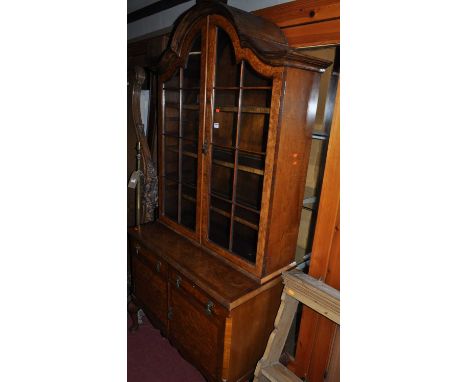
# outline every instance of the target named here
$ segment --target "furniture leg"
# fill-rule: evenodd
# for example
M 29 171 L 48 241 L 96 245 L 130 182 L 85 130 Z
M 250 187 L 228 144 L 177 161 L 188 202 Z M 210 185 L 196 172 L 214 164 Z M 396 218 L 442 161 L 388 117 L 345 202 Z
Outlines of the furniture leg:
M 132 321 L 132 325 L 129 329 L 130 332 L 135 332 L 139 327 L 138 319 L 138 315 L 137 313 L 139 308 L 138 307 L 134 302 L 132 299 L 128 304 L 128 311 L 131 317 Z

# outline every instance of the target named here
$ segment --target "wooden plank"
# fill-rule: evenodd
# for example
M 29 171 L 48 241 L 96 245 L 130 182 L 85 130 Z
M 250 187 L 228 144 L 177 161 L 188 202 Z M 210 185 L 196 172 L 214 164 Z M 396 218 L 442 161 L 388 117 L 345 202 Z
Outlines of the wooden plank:
M 277 363 L 277 364 L 272 365 L 262 369 L 262 375 L 266 377 L 268 381 L 275 382 L 302 382 L 302 380 L 300 379 L 293 373 L 281 364 Z
M 291 46 L 296 47 L 305 47 L 336 44 L 340 43 L 340 4 L 339 0 L 318 0 L 314 1 L 306 0 L 297 0 L 258 10 L 252 13 L 258 16 L 265 18 L 279 26 L 282 30 Z
M 312 251 L 315 256 L 312 256 L 309 274 L 313 277 L 319 279 L 326 280 L 328 272 L 328 266 L 330 258 L 330 253 L 339 209 L 340 193 L 340 131 L 339 127 L 340 111 L 340 89 L 338 82 L 338 87 L 333 115 L 330 139 L 329 144 L 320 201 Z
M 327 285 L 323 282 L 313 278 L 306 274 L 297 270 L 295 270 L 284 274 L 285 293 L 296 299 L 326 317 L 338 324 L 340 324 L 340 293 L 335 289 Z
M 261 9 L 253 12 L 256 15 L 269 20 L 281 27 L 310 23 L 327 20 L 340 17 L 340 4 L 339 0 L 317 0 L 313 1 L 307 0 L 299 0 L 281 4 L 274 6 Z
M 282 29 L 290 45 L 297 48 L 302 47 L 307 47 L 323 45 L 331 45 L 340 43 L 340 19 L 335 19 L 329 21 L 295 26 Z
M 281 303 L 274 324 L 274 329 L 269 338 L 263 357 L 258 363 L 256 368 L 254 381 L 259 381 L 263 368 L 270 366 L 277 363 L 282 352 L 294 317 L 297 309 L 298 301 L 294 298 L 290 297 L 287 293 L 283 292 L 281 299 Z
M 340 382 L 340 328 L 341 327 L 337 326 L 330 357 L 329 364 L 327 370 L 325 381 L 328 382 Z

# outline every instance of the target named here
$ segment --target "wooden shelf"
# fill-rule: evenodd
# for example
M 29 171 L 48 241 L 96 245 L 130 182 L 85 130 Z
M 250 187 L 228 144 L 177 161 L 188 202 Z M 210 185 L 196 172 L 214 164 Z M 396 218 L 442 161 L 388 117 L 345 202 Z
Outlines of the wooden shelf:
M 184 182 L 178 182 L 180 181 L 171 175 L 166 175 L 168 174 L 162 176 L 162 177 L 172 182 L 173 183 L 179 184 L 179 183 L 183 185 L 184 186 L 191 187 L 189 188 L 196 189 L 197 187 L 197 185 L 195 184 Z
M 249 206 L 245 204 L 237 202 L 234 202 L 234 205 L 254 213 L 259 214 L 260 214 L 260 211 L 252 206 Z M 227 195 L 223 195 L 219 193 L 211 191 L 210 196 L 214 197 L 228 203 L 232 204 L 232 200 L 227 198 Z
M 180 136 L 176 134 L 173 134 L 165 132 L 166 133 L 162 133 L 163 136 L 172 137 L 170 138 L 180 139 L 191 142 L 198 143 L 198 140 L 197 140 L 190 138 Z
M 244 153 L 249 154 L 260 156 L 266 156 L 266 152 L 255 151 L 242 148 L 243 147 L 238 147 L 228 146 L 222 145 L 218 143 L 212 143 L 212 147 L 213 146 L 218 150 L 223 150 L 227 151 L 232 150 L 238 150 Z
M 198 87 L 181 87 L 183 88 L 177 87 L 166 87 L 162 89 L 164 90 L 171 91 L 187 90 L 185 91 L 198 91 L 201 89 Z
M 218 86 L 220 87 L 215 86 L 214 89 L 217 90 L 241 90 L 239 89 L 246 90 L 272 90 L 272 87 L 270 86 L 244 86 L 236 87 L 222 86 Z
M 182 152 L 183 155 L 194 158 L 198 158 L 198 154 L 190 151 L 184 150 Z M 179 151 L 177 146 L 166 146 L 165 149 L 175 153 L 178 153 Z
M 264 171 L 262 170 L 247 166 L 238 164 L 236 169 L 243 171 L 259 175 L 264 175 Z M 219 160 L 213 159 L 212 163 L 222 166 L 230 168 L 234 168 L 234 164 L 230 162 L 227 162 Z
M 264 114 L 269 114 L 270 112 L 270 108 L 265 107 L 247 106 L 242 106 L 241 108 L 241 112 L 243 113 Z M 215 110 L 219 110 L 219 112 L 238 112 L 238 107 L 234 106 L 215 106 L 214 108 Z
M 200 105 L 198 104 L 183 104 L 182 107 L 182 109 L 186 110 L 190 110 L 199 111 Z M 177 103 L 169 102 L 165 102 L 165 106 L 167 107 L 179 109 L 179 104 Z
M 234 221 L 235 221 L 257 231 L 259 230 L 258 225 L 252 223 L 248 221 L 237 216 L 234 216 Z M 232 214 L 221 209 L 211 206 L 210 205 L 210 210 L 211 210 L 230 219 Z
M 196 199 L 189 195 L 182 193 L 182 198 L 183 198 L 192 202 L 196 203 Z
M 264 174 L 264 170 L 257 167 L 251 166 L 244 164 L 239 164 L 239 161 L 248 161 L 255 162 L 259 163 L 260 167 L 264 166 L 262 153 L 255 153 L 245 152 L 241 150 L 238 150 L 238 160 L 237 169 L 243 171 L 263 176 Z M 229 148 L 213 145 L 212 156 L 212 163 L 222 166 L 230 168 L 234 168 L 234 162 L 235 150 Z

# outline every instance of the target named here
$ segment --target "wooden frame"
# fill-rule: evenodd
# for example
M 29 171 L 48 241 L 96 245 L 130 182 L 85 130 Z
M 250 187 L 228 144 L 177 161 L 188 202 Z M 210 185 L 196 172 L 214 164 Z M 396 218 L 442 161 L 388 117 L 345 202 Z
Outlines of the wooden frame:
M 338 86 L 332 122 L 331 132 L 317 221 L 312 251 L 313 255 L 308 274 L 325 282 L 336 289 L 340 288 L 339 216 L 340 212 L 340 132 L 340 89 L 338 81 Z M 304 308 L 303 310 L 295 358 L 288 366 L 296 375 L 303 376 L 307 375 L 310 381 L 320 380 L 323 376 L 329 363 L 333 340 L 337 327 L 310 309 Z
M 254 382 L 280 381 L 289 382 L 300 382 L 301 380 L 279 362 L 292 323 L 297 309 L 298 303 L 300 302 L 330 320 L 336 324 L 340 325 L 340 295 L 339 291 L 312 277 L 297 270 L 283 274 L 284 286 L 281 302 L 275 322 L 275 327 L 269 339 L 264 355 L 257 365 L 255 372 Z
M 203 20 L 200 20 L 193 25 L 188 32 L 184 44 L 181 48 L 181 54 L 179 59 L 174 61 L 166 70 L 164 73 L 160 74 L 158 88 L 159 94 L 163 94 L 163 83 L 168 80 L 174 75 L 176 70 L 181 71 L 193 42 L 197 34 L 201 31 L 201 42 L 202 46 L 206 44 L 207 38 L 206 26 Z M 201 229 L 200 231 L 201 209 L 201 192 L 197 192 L 196 199 L 196 217 L 195 232 L 176 223 L 164 215 L 164 182 L 160 181 L 159 186 L 159 218 L 163 223 L 172 228 L 180 231 L 186 236 L 196 241 L 200 241 Z M 164 97 L 160 97 L 158 111 L 158 135 L 163 137 L 164 114 L 165 110 Z M 158 139 L 158 164 L 159 174 L 164 174 L 164 144 L 162 139 Z M 202 171 L 202 152 L 203 138 L 199 136 L 198 147 L 197 171 L 200 175 Z M 205 109 L 204 104 L 206 90 L 200 86 L 200 103 L 199 108 L 200 112 Z M 206 55 L 202 48 L 201 63 L 202 67 L 206 66 Z M 202 178 L 198 176 L 197 181 L 197 191 L 201 190 Z M 199 129 L 203 130 L 204 119 L 199 117 Z M 206 82 L 203 75 L 200 79 L 200 84 L 205 84 Z M 182 104 L 180 99 L 179 109 L 182 110 Z M 179 115 L 179 125 L 181 120 Z
M 205 208 L 202 223 L 202 244 L 212 251 L 224 257 L 236 265 L 259 277 L 261 276 L 265 244 L 265 232 L 264 227 L 269 219 L 268 208 L 272 177 L 273 161 L 272 155 L 275 151 L 276 143 L 276 131 L 278 112 L 270 112 L 269 129 L 264 174 L 262 198 L 258 236 L 256 261 L 254 265 L 236 255 L 232 254 L 216 245 L 208 239 L 209 211 Z M 264 64 L 250 49 L 241 47 L 238 35 L 233 27 L 226 18 L 218 15 L 209 16 L 209 40 L 208 55 L 214 58 L 216 46 L 216 28 L 222 28 L 229 36 L 233 45 L 235 55 L 237 62 L 246 61 L 258 72 L 265 77 L 273 77 L 271 108 L 279 109 L 283 70 Z M 211 145 L 210 127 L 213 122 L 214 95 L 213 86 L 209 86 L 207 90 L 207 105 L 206 109 L 208 113 L 205 133 L 205 142 Z M 210 188 L 210 178 L 212 158 L 210 150 L 207 156 L 207 165 L 204 169 L 204 187 L 201 192 L 205 197 L 203 201 L 205 206 L 209 206 Z M 213 66 L 208 69 L 207 83 L 214 84 L 215 72 Z M 231 210 L 231 217 L 235 216 Z M 239 94 L 239 103 L 242 98 Z

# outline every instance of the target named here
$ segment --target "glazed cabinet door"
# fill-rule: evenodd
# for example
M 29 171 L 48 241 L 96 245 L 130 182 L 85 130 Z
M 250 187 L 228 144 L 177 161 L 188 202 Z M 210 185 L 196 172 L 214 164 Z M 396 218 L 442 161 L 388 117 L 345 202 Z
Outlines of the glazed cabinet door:
M 199 175 L 201 168 L 201 131 L 200 124 L 202 124 L 200 117 L 202 105 L 201 101 L 203 92 L 202 69 L 204 65 L 205 55 L 202 48 L 205 36 L 204 30 L 201 26 L 194 29 L 182 48 L 184 52 L 181 59 L 166 72 L 159 77 L 160 87 L 159 159 L 160 189 L 160 218 L 167 224 L 194 239 L 198 238 L 200 229 L 198 222 L 200 214 L 200 190 L 201 179 Z
M 270 137 L 271 131 L 277 116 L 271 113 L 272 103 L 278 102 L 278 97 L 273 97 L 273 91 L 282 85 L 277 73 L 254 57 L 252 52 L 239 47 L 237 36 L 230 25 L 224 22 L 222 18 L 210 18 L 209 36 L 210 48 L 208 55 L 213 64 L 208 67 L 208 92 L 211 103 L 207 107 L 207 122 L 205 131 L 207 152 L 205 169 L 204 194 L 205 212 L 202 237 L 203 243 L 211 249 L 251 272 L 261 268 L 261 257 L 264 245 L 261 227 L 267 219 L 269 193 L 271 177 L 267 176 L 273 159 L 271 151 L 274 151 L 274 137 Z
M 207 312 L 207 308 L 179 289 L 171 285 L 171 294 L 169 312 L 170 340 L 175 343 L 177 347 L 186 359 L 195 364 L 209 380 L 219 380 L 222 365 L 223 343 L 223 321 L 220 320 L 211 313 Z

